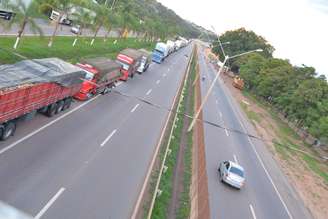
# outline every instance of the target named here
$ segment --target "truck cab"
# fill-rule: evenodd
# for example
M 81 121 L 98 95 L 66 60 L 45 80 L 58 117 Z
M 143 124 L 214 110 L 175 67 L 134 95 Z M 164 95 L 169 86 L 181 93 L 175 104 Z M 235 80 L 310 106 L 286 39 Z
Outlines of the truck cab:
M 142 56 L 139 67 L 138 66 L 137 72 L 140 74 L 146 71 L 148 68 L 151 62 L 152 62 L 151 53 L 146 50 L 142 49 L 137 50 L 141 53 L 142 53 Z
M 85 76 L 83 80 L 82 86 L 79 92 L 74 97 L 80 100 L 86 100 L 99 93 L 104 94 L 108 93 L 111 89 L 111 88 L 115 86 L 115 82 L 122 76 L 120 70 L 121 66 L 115 62 L 105 57 L 99 57 L 97 58 L 91 58 L 82 60 L 81 63 L 75 64 L 86 72 Z
M 121 67 L 121 71 L 122 75 L 120 79 L 120 80 L 127 81 L 128 77 L 130 77 L 132 78 L 139 67 L 141 62 L 142 56 L 142 55 L 139 51 L 132 49 L 125 49 L 119 53 L 116 59 L 116 61 Z
M 153 51 L 152 56 L 152 60 L 157 63 L 162 63 L 167 56 L 168 54 L 168 46 L 164 43 L 159 42 L 158 44 L 157 42 L 155 49 Z
M 84 64 L 78 63 L 75 65 L 77 66 L 84 70 L 86 74 L 83 80 L 82 86 L 79 92 L 73 97 L 79 100 L 86 100 L 92 97 L 95 93 L 95 91 L 97 87 L 97 80 L 99 73 L 97 69 L 92 66 L 88 64 Z

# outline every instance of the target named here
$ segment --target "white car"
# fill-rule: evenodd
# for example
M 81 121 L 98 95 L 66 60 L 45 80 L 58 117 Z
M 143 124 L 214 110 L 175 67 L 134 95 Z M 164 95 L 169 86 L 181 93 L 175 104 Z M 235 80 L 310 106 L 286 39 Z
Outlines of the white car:
M 220 180 L 238 189 L 240 189 L 244 186 L 245 182 L 245 173 L 243 167 L 242 167 L 236 163 L 235 163 L 231 161 L 225 161 L 220 163 L 218 168 L 219 176 Z
M 71 32 L 75 34 L 81 34 L 81 26 L 79 25 L 75 25 L 77 26 L 73 26 L 71 29 Z

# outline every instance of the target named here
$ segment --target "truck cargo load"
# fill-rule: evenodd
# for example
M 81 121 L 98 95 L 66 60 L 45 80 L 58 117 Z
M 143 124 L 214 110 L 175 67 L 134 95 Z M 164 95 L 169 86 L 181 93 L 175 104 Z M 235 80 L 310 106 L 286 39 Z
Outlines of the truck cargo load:
M 119 80 L 122 75 L 120 70 L 121 66 L 117 63 L 105 57 L 101 57 L 97 58 L 93 58 L 80 60 L 82 61 L 76 65 L 86 71 L 86 75 L 83 82 L 80 92 L 73 97 L 80 100 L 84 100 L 88 99 L 93 96 L 100 93 L 105 94 L 109 92 L 111 88 L 115 86 L 115 82 Z
M 5 140 L 15 133 L 16 127 L 16 121 L 27 117 L 31 118 L 37 112 L 41 112 L 50 117 L 70 107 L 72 101 L 72 97 L 80 90 L 82 83 L 81 77 L 84 77 L 85 74 L 83 70 L 59 59 L 53 58 L 48 59 L 27 60 L 11 65 L 6 65 L 0 66 L 0 139 Z
M 126 81 L 130 75 L 131 79 L 132 78 L 140 65 L 142 56 L 142 53 L 137 50 L 129 48 L 123 50 L 117 55 L 116 62 L 121 65 L 121 69 L 122 75 L 121 80 Z

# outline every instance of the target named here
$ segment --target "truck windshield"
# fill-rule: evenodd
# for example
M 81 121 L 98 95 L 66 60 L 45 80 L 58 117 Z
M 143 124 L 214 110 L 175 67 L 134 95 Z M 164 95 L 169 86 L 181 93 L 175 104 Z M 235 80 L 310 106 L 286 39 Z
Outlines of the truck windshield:
M 129 70 L 129 65 L 118 60 L 116 60 L 117 63 L 121 65 L 124 70 Z
M 83 71 L 86 73 L 85 78 L 86 80 L 90 81 L 94 78 L 94 74 L 85 70 Z
M 162 55 L 165 54 L 161 51 L 156 49 L 154 50 L 157 54 L 158 53 Z

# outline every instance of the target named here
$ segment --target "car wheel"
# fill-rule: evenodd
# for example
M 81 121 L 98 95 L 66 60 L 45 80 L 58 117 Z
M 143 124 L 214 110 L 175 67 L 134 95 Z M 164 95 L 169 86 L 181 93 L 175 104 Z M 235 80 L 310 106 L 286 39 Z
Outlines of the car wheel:
M 64 105 L 63 110 L 69 109 L 71 105 L 72 101 L 72 98 L 68 97 L 70 98 L 66 98 L 64 102 Z

